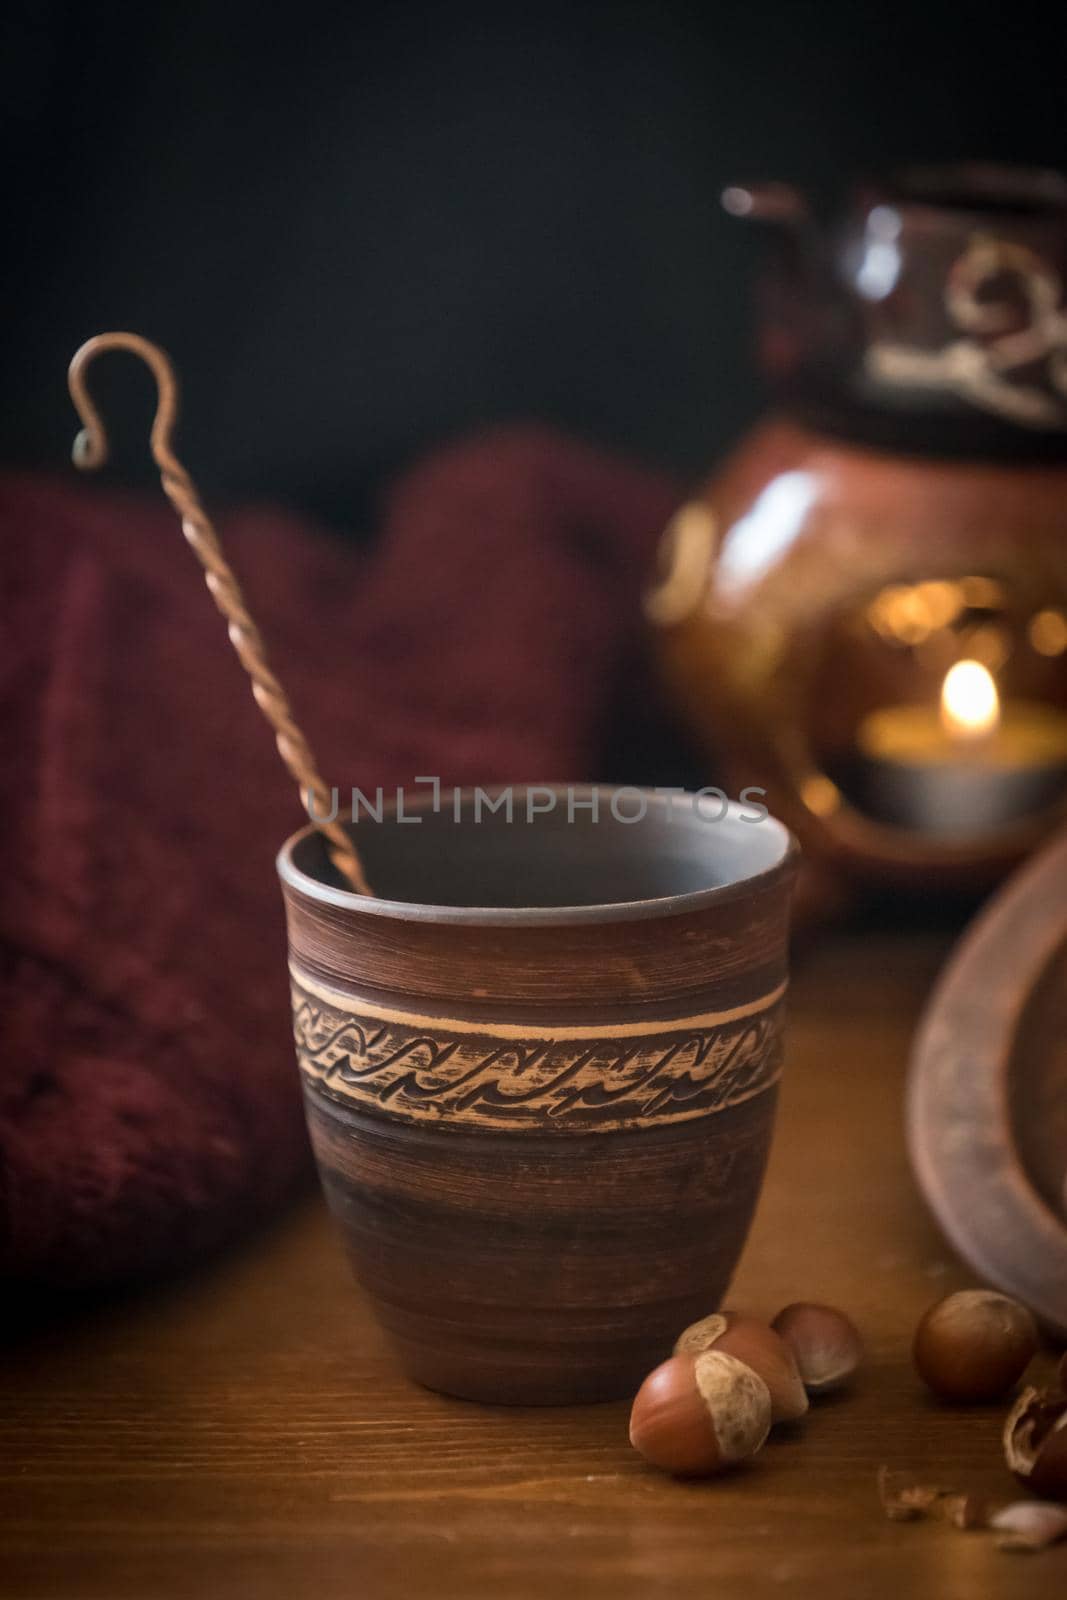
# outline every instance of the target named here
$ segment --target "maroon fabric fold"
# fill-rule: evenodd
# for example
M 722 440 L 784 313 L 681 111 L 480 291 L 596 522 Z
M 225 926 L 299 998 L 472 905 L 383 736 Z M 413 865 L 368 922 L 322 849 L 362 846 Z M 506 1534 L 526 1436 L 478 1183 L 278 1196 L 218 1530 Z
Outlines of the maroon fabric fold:
M 95 1285 L 168 1268 L 222 1243 L 280 1204 L 306 1167 L 306 1147 L 288 1025 L 283 921 L 272 855 L 300 820 L 300 808 L 190 553 L 166 504 L 69 481 L 0 477 L 0 551 L 5 621 L 0 650 L 2 832 L 1 836 L 0 1272 L 49 1285 Z M 221 534 L 329 784 L 393 787 L 425 772 L 449 783 L 589 778 L 615 673 L 637 626 L 639 589 L 676 492 L 671 484 L 537 428 L 509 429 L 442 451 L 411 472 L 391 495 L 378 544 L 368 556 L 278 510 L 246 510 L 220 519 Z

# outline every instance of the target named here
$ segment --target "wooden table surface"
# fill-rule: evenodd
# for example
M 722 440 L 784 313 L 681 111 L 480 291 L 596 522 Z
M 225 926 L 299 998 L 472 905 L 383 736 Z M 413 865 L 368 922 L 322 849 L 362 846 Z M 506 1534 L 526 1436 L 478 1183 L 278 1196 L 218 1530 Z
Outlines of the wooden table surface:
M 882 1462 L 915 1478 L 1011 1496 L 1014 1486 L 1000 1463 L 998 1408 L 944 1410 L 923 1396 L 908 1364 L 909 1339 L 919 1313 L 933 1298 L 968 1282 L 925 1214 L 910 1177 L 901 1132 L 902 1089 L 911 1027 L 948 944 L 947 934 L 854 929 L 822 936 L 796 966 L 786 1085 L 767 1187 L 730 1301 L 766 1315 L 793 1298 L 823 1298 L 848 1308 L 867 1339 L 870 1359 L 853 1395 L 817 1405 L 800 1431 L 774 1437 L 752 1466 L 718 1482 L 678 1483 L 648 1470 L 627 1445 L 625 1404 L 545 1411 L 487 1409 L 425 1393 L 404 1381 L 352 1284 L 322 1206 L 311 1198 L 274 1229 L 199 1275 L 91 1312 L 23 1340 L 6 1361 L 0 1391 L 0 1592 L 7 1596 L 210 1600 L 214 1596 L 433 1600 L 580 1595 L 582 1600 L 801 1595 L 836 1600 L 984 1600 L 1065 1592 L 1067 1546 L 1033 1556 L 1002 1554 L 986 1534 L 886 1521 L 877 1502 L 876 1471 Z

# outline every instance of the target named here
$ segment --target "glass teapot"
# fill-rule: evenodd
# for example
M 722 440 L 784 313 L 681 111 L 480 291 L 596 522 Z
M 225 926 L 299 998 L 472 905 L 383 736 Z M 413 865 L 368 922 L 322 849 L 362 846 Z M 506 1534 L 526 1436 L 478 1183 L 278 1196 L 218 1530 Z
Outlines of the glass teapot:
M 854 878 L 917 886 L 980 886 L 996 878 L 1067 814 L 1067 179 L 1048 172 L 966 165 L 908 172 L 887 185 L 859 188 L 841 214 L 819 218 L 796 191 L 777 185 L 726 190 L 727 210 L 774 226 L 777 248 L 761 301 L 759 351 L 777 405 L 664 532 L 659 577 L 645 601 L 663 675 L 685 721 L 726 768 L 732 786 L 763 785 L 771 808 L 794 828 L 812 859 Z

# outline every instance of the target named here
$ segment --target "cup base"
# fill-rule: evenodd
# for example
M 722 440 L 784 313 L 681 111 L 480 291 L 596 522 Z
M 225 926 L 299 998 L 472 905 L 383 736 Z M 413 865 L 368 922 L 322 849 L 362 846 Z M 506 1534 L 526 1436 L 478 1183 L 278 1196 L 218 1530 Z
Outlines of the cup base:
M 645 1376 L 670 1354 L 675 1335 L 644 1343 L 634 1355 L 624 1360 L 615 1355 L 608 1366 L 602 1360 L 590 1365 L 569 1360 L 566 1356 L 545 1368 L 519 1366 L 507 1355 L 494 1362 L 491 1352 L 473 1347 L 453 1356 L 395 1338 L 391 1341 L 407 1376 L 429 1390 L 447 1396 L 484 1405 L 546 1407 L 593 1404 L 632 1399 Z M 679 1312 L 677 1330 L 717 1308 L 703 1295 Z
M 715 1309 L 728 1286 L 754 1211 L 769 1147 L 777 1091 L 773 1088 L 710 1116 L 666 1126 L 586 1135 L 469 1134 L 364 1115 L 306 1090 L 308 1122 L 325 1194 L 342 1234 L 354 1272 L 410 1376 L 427 1388 L 484 1404 L 567 1405 L 629 1397 L 689 1323 Z

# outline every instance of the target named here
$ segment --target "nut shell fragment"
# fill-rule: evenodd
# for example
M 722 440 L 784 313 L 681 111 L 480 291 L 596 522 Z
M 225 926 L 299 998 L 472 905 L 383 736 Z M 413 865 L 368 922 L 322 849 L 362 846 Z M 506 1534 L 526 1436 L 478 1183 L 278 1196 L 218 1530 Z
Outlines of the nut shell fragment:
M 901 1522 L 920 1520 L 932 1514 L 939 1503 L 954 1492 L 941 1486 L 917 1483 L 910 1483 L 897 1487 L 892 1486 L 889 1467 L 883 1465 L 878 1471 L 878 1492 L 884 1511 L 889 1520 Z
M 1067 1400 L 1062 1394 L 1030 1387 L 1024 1390 L 1007 1418 L 1003 1433 L 1005 1459 L 1009 1468 L 1035 1495 L 1047 1500 L 1067 1501 Z
M 950 1525 L 962 1531 L 986 1528 L 990 1526 L 993 1514 L 993 1508 L 989 1500 L 983 1496 L 968 1493 L 947 1495 L 939 1508 L 939 1512 Z
M 1067 1536 L 1067 1508 L 1044 1501 L 1020 1501 L 1004 1507 L 990 1518 L 990 1526 L 998 1532 L 997 1546 L 1004 1550 L 1028 1552 L 1044 1549 Z

